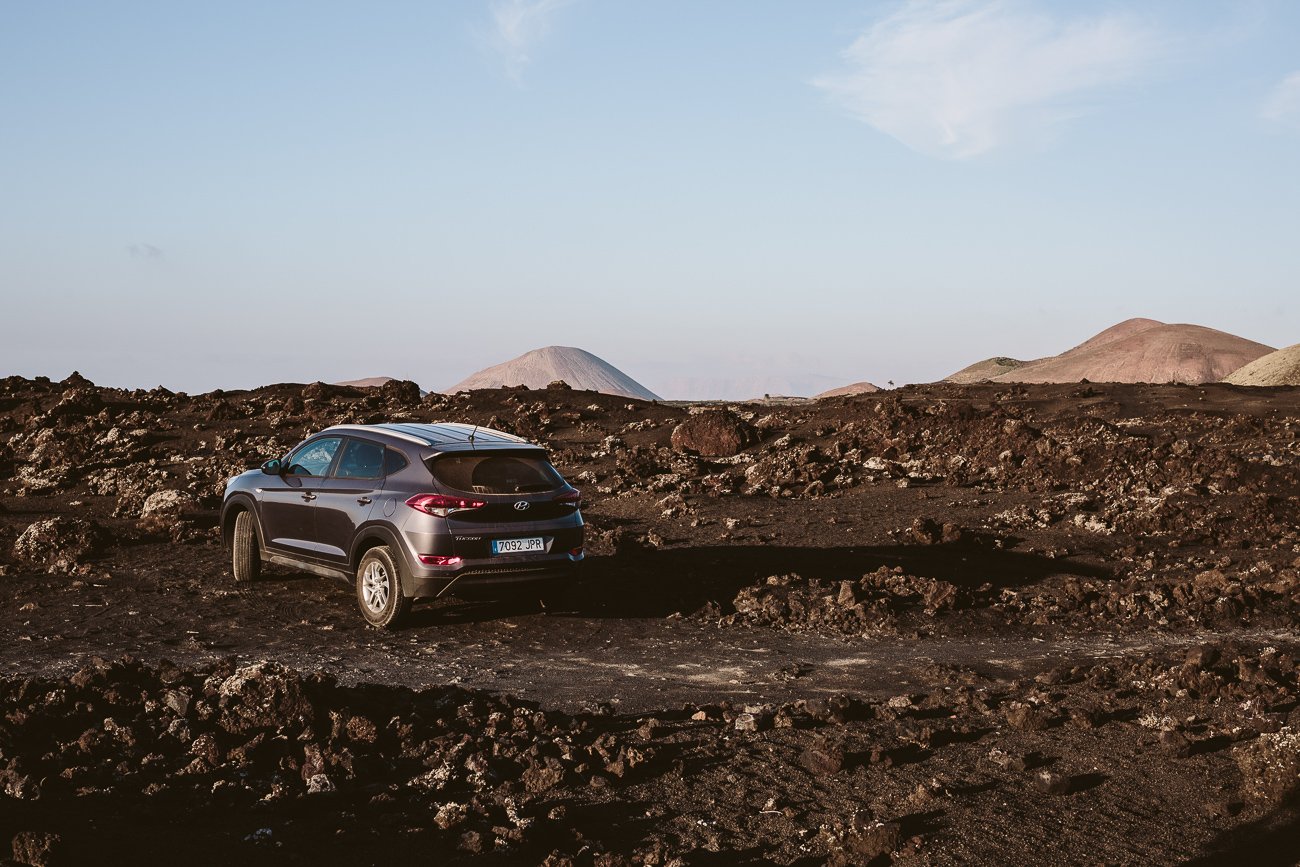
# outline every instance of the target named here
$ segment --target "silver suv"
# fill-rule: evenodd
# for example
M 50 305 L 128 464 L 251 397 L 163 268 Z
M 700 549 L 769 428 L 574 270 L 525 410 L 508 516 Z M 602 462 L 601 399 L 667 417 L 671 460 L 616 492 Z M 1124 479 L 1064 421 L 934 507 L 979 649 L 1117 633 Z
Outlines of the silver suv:
M 583 556 L 584 533 L 579 494 L 551 465 L 543 448 L 504 432 L 461 424 L 408 424 L 337 425 L 310 436 L 288 454 L 229 480 L 220 519 L 224 538 L 232 553 L 235 582 L 256 581 L 264 562 L 354 581 L 360 611 L 370 625 L 389 630 L 400 624 L 415 599 L 438 597 L 454 588 L 479 591 L 529 584 L 545 592 L 571 577 Z

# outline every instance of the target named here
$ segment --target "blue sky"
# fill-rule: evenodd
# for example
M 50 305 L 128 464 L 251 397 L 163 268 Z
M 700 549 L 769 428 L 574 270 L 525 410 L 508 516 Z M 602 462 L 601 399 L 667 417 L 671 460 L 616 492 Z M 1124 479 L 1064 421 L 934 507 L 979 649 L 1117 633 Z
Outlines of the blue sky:
M 549 343 L 583 346 L 668 396 L 686 396 L 705 379 L 924 381 L 995 353 L 1029 357 L 1057 352 L 1130 315 L 1210 325 L 1280 347 L 1300 340 L 1300 5 L 1292 2 L 837 2 L 561 0 L 460 0 L 435 3 L 0 2 L 0 372 L 62 377 L 75 368 L 101 384 L 201 389 L 389 374 L 444 388 L 474 370 Z

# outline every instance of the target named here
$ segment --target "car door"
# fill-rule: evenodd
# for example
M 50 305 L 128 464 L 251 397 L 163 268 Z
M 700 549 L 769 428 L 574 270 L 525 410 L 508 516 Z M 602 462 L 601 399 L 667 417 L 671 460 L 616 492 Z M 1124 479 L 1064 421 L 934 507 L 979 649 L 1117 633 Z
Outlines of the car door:
M 335 564 L 347 565 L 352 542 L 357 530 L 367 519 L 375 503 L 380 501 L 384 478 L 385 446 L 379 443 L 356 437 L 347 437 L 328 477 L 322 481 L 315 505 L 316 538 L 321 556 Z
M 260 490 L 263 540 L 268 549 L 297 556 L 320 557 L 315 520 L 315 504 L 320 486 L 329 472 L 342 442 L 343 437 L 319 437 L 306 441 L 283 462 L 283 472 L 277 477 L 269 477 Z

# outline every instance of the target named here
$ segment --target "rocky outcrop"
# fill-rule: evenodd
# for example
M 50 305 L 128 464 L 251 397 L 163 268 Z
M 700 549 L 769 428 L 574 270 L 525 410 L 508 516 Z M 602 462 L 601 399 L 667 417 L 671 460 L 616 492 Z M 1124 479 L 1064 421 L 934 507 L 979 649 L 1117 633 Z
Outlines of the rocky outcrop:
M 43 568 L 47 571 L 65 573 L 76 572 L 86 565 L 86 561 L 100 551 L 105 541 L 105 533 L 99 525 L 90 520 L 64 517 L 55 517 L 33 523 L 20 534 L 13 547 L 13 557 L 27 564 Z
M 725 457 L 735 455 L 757 441 L 758 437 L 753 427 L 733 413 L 724 409 L 712 409 L 692 414 L 672 431 L 671 440 L 673 448 L 679 451 L 706 457 Z

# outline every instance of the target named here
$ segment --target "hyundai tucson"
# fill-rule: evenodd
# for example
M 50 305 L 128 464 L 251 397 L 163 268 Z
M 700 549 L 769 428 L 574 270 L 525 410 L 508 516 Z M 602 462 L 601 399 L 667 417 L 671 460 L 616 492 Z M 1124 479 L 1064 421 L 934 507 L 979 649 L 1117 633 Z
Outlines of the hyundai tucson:
M 354 582 L 358 606 L 367 623 L 383 629 L 394 628 L 406 617 L 414 600 L 438 597 L 455 589 L 480 593 L 524 585 L 548 589 L 569 578 L 583 557 L 584 533 L 579 494 L 552 465 L 544 448 L 502 431 L 461 424 L 414 424 L 336 425 L 309 437 L 287 454 L 228 481 L 221 518 L 224 539 L 231 552 L 235 582 L 256 581 L 265 562 Z

